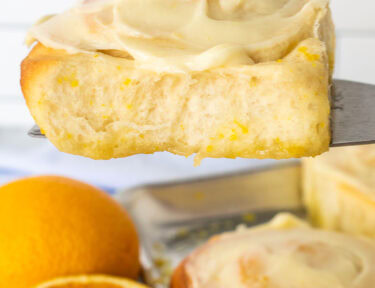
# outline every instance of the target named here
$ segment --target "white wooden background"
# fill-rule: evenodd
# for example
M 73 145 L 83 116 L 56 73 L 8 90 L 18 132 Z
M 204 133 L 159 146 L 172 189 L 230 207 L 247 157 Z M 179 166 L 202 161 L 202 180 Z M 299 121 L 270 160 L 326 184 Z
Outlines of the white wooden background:
M 66 0 L 62 1 L 52 0 L 2 0 L 2 8 L 0 12 L 0 115 L 0 126 L 9 125 L 29 125 L 32 121 L 24 105 L 19 86 L 19 65 L 28 50 L 23 43 L 27 28 L 40 17 L 46 14 L 56 13 L 68 8 L 75 3 L 75 0 Z M 338 38 L 336 77 L 367 82 L 375 84 L 375 0 L 332 0 L 332 8 L 337 29 Z

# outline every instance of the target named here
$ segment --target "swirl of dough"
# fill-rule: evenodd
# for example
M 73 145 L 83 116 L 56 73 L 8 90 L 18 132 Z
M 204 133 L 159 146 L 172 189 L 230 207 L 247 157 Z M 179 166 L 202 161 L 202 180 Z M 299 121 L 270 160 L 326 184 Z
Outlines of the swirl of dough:
M 252 229 L 241 229 L 235 232 L 223 234 L 213 239 L 190 255 L 176 271 L 172 283 L 172 288 L 205 288 L 214 287 L 219 288 L 230 287 L 243 288 L 247 287 L 266 288 L 288 288 L 292 287 L 311 288 L 372 288 L 375 280 L 375 244 L 368 240 L 333 232 L 314 229 L 303 222 L 287 214 L 283 214 L 278 216 L 268 224 Z

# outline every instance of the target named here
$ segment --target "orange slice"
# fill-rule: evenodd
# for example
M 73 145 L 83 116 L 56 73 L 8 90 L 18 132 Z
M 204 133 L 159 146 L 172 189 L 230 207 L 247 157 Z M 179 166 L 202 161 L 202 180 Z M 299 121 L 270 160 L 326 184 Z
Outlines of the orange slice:
M 59 278 L 44 283 L 36 286 L 35 288 L 149 288 L 146 286 L 141 284 L 134 281 L 123 278 L 112 277 L 108 276 L 94 275 L 92 276 L 79 276 Z

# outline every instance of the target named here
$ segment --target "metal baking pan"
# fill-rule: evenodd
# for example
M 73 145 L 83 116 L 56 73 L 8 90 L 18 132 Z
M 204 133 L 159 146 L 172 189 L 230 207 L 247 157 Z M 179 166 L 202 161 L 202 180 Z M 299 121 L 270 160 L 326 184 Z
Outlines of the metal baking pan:
M 168 287 L 171 274 L 180 261 L 199 245 L 215 234 L 233 230 L 240 225 L 253 226 L 267 221 L 280 212 L 290 212 L 301 217 L 305 217 L 305 213 L 301 199 L 301 170 L 299 162 L 292 162 L 288 164 L 217 177 L 173 183 L 153 185 L 149 185 L 121 192 L 115 196 L 131 215 L 137 226 L 142 245 L 141 259 L 144 269 L 144 281 L 152 287 L 163 288 Z

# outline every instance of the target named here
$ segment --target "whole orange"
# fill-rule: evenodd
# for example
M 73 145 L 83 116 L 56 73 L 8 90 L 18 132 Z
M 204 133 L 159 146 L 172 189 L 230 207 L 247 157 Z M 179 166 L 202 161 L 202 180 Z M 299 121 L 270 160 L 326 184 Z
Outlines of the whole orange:
M 0 187 L 0 287 L 29 288 L 39 283 L 57 277 L 84 274 L 103 274 L 133 278 L 137 277 L 140 269 L 139 258 L 139 245 L 135 227 L 125 210 L 104 192 L 92 186 L 73 180 L 61 177 L 49 176 L 22 179 Z

